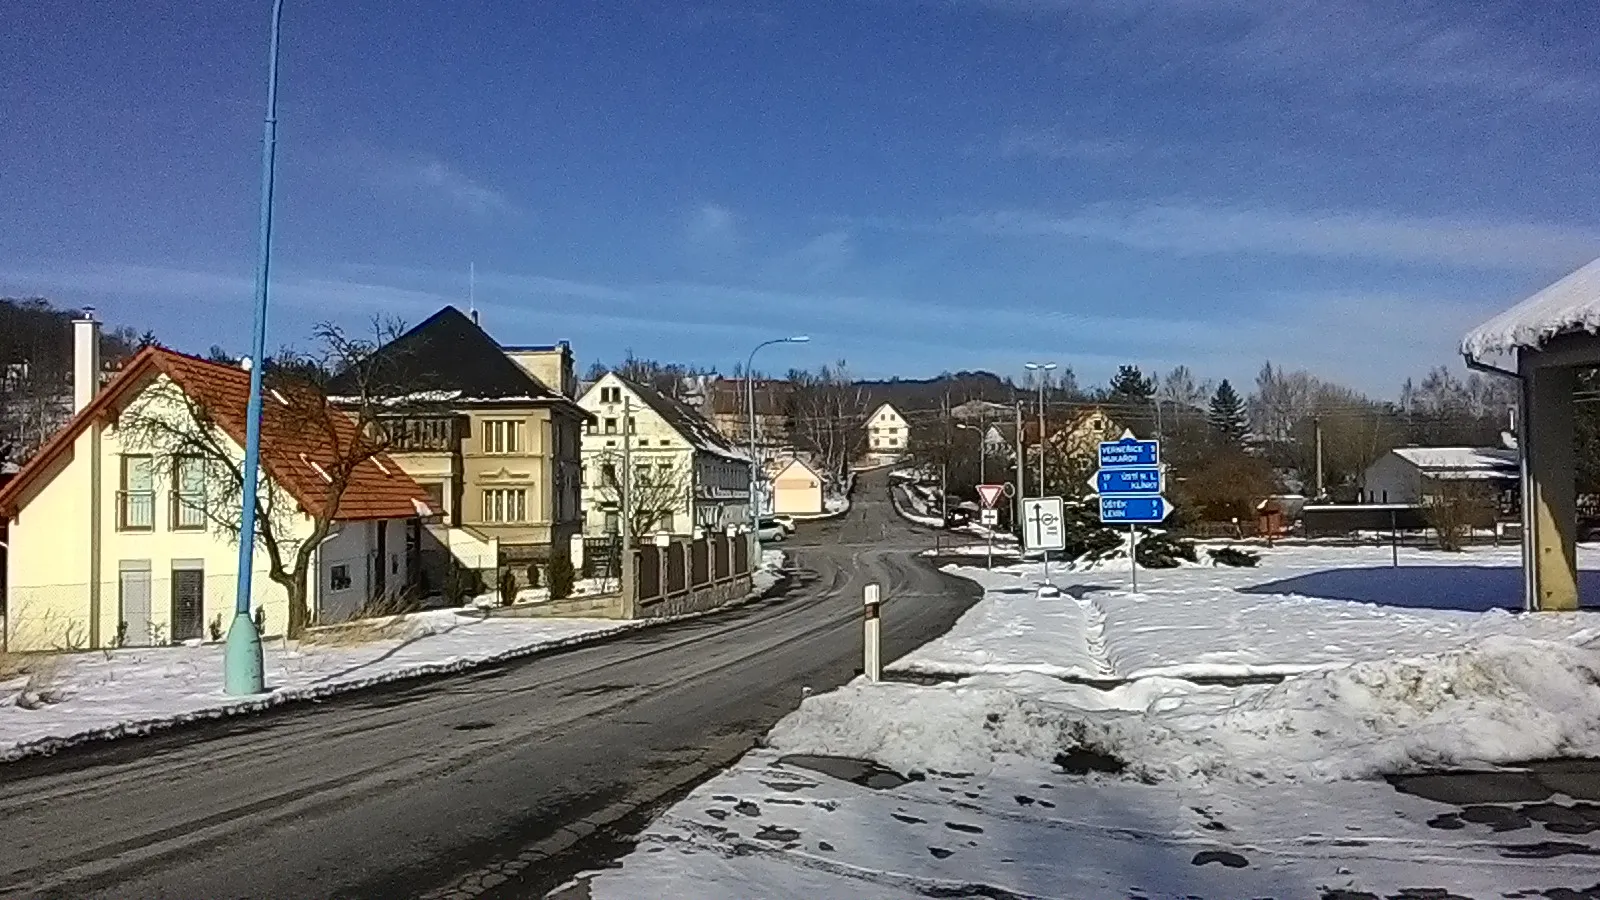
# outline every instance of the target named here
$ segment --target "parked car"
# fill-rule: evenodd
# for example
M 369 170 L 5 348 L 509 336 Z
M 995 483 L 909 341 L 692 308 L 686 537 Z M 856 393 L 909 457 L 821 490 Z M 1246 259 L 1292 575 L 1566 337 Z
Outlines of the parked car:
M 792 517 L 784 515 L 772 516 L 772 521 L 787 531 L 791 536 L 796 530 L 796 522 Z
M 775 542 L 782 541 L 789 536 L 790 530 L 774 517 L 763 517 L 758 520 L 757 527 L 757 538 L 763 542 Z

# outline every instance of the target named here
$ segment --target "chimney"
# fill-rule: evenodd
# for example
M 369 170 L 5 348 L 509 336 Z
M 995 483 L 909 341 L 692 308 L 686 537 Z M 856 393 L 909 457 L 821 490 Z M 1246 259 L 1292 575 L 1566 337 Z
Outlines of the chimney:
M 73 408 L 74 414 L 82 411 L 94 398 L 100 388 L 100 324 L 95 318 L 95 308 L 86 306 L 79 317 L 73 321 Z
M 470 317 L 473 324 L 481 327 L 479 313 L 475 308 L 470 310 Z

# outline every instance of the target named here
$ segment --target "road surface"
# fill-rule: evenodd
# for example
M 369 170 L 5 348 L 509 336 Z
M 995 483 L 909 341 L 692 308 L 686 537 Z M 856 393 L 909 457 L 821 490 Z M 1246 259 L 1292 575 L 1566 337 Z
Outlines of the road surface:
M 871 580 L 882 584 L 885 662 L 942 633 L 979 596 L 975 586 L 939 575 L 915 556 L 933 543 L 932 533 L 909 526 L 893 514 L 883 474 L 862 478 L 853 510 L 840 520 L 807 525 L 786 545 L 801 573 L 783 593 L 761 604 L 539 659 L 334 700 L 0 767 L 0 897 L 207 898 L 483 898 L 540 896 L 576 871 L 606 861 L 663 805 L 738 757 L 781 716 L 797 707 L 805 688 L 823 691 L 849 680 L 860 668 L 862 587 Z

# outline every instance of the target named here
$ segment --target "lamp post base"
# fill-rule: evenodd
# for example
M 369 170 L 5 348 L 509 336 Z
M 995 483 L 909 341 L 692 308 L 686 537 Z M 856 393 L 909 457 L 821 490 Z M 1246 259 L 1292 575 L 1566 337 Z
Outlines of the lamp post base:
M 240 696 L 265 693 L 263 655 L 260 635 L 251 616 L 243 612 L 238 612 L 231 625 L 225 642 L 224 659 L 224 688 L 227 695 Z

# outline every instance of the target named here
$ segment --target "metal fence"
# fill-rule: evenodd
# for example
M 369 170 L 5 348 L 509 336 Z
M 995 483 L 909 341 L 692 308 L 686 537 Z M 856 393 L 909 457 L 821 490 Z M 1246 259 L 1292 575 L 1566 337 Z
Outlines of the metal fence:
M 748 536 L 728 537 L 722 534 L 711 534 L 696 540 L 676 538 L 664 547 L 646 543 L 636 550 L 638 602 L 646 604 L 724 583 L 748 575 Z

